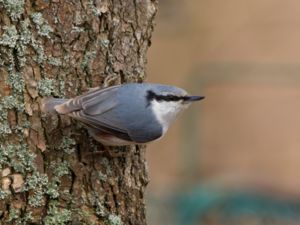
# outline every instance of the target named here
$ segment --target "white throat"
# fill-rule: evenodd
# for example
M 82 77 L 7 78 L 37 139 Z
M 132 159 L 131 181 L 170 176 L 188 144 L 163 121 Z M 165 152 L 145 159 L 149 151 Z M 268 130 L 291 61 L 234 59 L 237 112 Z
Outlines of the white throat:
M 159 101 L 153 100 L 151 103 L 151 105 L 153 112 L 156 117 L 156 118 L 163 126 L 163 132 L 164 134 L 167 130 L 169 126 L 174 120 L 180 111 L 187 108 L 189 104 L 184 105 L 179 102 L 169 101 Z

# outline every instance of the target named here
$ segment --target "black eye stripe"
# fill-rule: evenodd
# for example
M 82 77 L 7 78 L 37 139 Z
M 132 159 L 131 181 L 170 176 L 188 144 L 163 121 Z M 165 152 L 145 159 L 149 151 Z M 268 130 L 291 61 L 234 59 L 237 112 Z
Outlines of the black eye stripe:
M 188 100 L 188 96 L 183 96 L 167 95 L 158 95 L 152 91 L 150 90 L 149 90 L 146 97 L 149 102 L 152 100 L 161 101 L 166 101 L 168 102 L 173 101 Z

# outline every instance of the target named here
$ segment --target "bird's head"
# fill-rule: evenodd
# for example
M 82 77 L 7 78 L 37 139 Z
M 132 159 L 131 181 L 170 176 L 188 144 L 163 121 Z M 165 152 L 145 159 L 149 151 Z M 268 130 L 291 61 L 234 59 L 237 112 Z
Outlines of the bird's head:
M 205 96 L 194 96 L 190 95 L 183 89 L 172 86 L 166 86 L 162 85 L 154 89 L 147 90 L 146 98 L 148 107 L 151 107 L 152 111 L 157 119 L 163 126 L 165 132 L 173 120 L 175 119 L 179 112 L 183 111 L 185 109 L 193 102 L 202 100 Z

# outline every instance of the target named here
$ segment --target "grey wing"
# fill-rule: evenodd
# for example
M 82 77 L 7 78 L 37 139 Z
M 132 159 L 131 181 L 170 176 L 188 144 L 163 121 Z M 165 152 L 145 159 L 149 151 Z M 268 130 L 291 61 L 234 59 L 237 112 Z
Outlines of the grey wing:
M 110 109 L 114 106 L 116 102 L 114 98 L 120 86 L 119 84 L 119 86 L 115 86 L 108 88 L 102 89 L 98 88 L 94 88 L 94 89 L 82 95 L 73 98 L 62 104 L 55 107 L 56 111 L 61 114 L 67 114 L 71 113 L 75 111 L 86 110 L 92 115 L 96 114 L 100 114 L 105 111 Z M 97 107 L 97 105 L 100 105 L 101 103 L 101 107 Z
M 82 122 L 88 127 L 90 127 L 97 130 L 101 132 L 107 133 L 122 139 L 129 141 L 133 141 L 126 129 L 123 129 L 119 124 L 118 120 L 116 120 L 111 116 L 109 116 L 109 119 L 105 118 L 104 116 L 100 114 L 101 115 L 92 116 L 88 115 L 81 110 L 81 111 L 72 112 L 70 116 Z
M 71 117 L 76 119 L 84 123 L 87 127 L 91 127 L 100 131 L 111 134 L 117 137 L 130 141 L 132 141 L 126 129 L 122 127 L 122 126 L 117 117 L 112 112 L 113 109 L 118 106 L 117 92 L 121 85 L 103 89 L 95 89 L 83 95 L 74 98 L 69 100 L 65 103 L 57 107 L 56 109 L 59 113 L 63 114 L 67 114 Z

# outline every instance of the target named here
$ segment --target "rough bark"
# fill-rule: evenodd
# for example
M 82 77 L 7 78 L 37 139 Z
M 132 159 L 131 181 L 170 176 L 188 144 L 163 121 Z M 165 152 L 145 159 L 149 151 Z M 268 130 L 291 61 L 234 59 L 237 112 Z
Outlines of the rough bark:
M 141 225 L 146 224 L 145 217 L 144 191 L 148 181 L 144 146 L 134 146 L 115 148 L 106 151 L 100 144 L 95 142 L 79 124 L 65 117 L 43 115 L 40 111 L 41 99 L 48 96 L 71 97 L 84 92 L 90 87 L 101 86 L 103 87 L 126 82 L 143 82 L 145 75 L 146 54 L 153 28 L 153 21 L 157 8 L 157 2 L 150 0 L 70 0 L 66 1 L 52 0 L 0 0 L 0 154 L 1 187 L 0 192 L 0 216 L 2 224 L 108 224 L 116 225 L 127 224 Z M 111 155 L 122 152 L 119 158 Z

